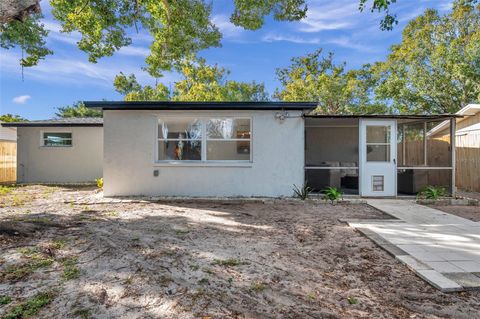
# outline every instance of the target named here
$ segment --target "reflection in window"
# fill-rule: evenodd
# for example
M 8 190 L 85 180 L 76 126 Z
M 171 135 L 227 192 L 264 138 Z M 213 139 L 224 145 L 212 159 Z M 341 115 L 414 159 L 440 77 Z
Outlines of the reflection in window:
M 366 128 L 367 135 L 366 152 L 366 160 L 369 162 L 390 162 L 391 147 L 390 142 L 390 126 L 372 125 L 368 125 Z
M 176 118 L 174 119 L 165 119 L 159 122 L 158 128 L 159 132 L 158 151 L 158 160 L 175 160 L 179 161 L 188 160 L 201 160 L 202 142 L 201 144 L 202 130 L 202 124 L 200 120 L 192 118 Z
M 43 133 L 43 146 L 54 147 L 71 147 L 72 145 L 72 133 L 60 132 L 47 132 Z

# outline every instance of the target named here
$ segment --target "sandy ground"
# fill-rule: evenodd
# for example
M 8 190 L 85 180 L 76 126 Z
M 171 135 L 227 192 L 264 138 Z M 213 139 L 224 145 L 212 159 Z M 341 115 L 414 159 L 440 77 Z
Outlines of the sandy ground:
M 476 222 L 480 222 L 480 206 L 467 206 L 447 205 L 430 205 L 428 206 L 460 217 L 462 217 Z
M 92 204 L 79 204 L 77 199 L 93 193 L 93 189 L 59 188 L 29 185 L 0 196 L 0 296 L 12 299 L 7 305 L 0 305 L 0 316 L 4 316 L 18 305 L 41 292 L 48 292 L 49 302 L 39 310 L 38 317 L 43 318 L 434 318 L 480 318 L 480 292 L 442 293 L 431 287 L 363 236 L 339 221 L 338 218 L 385 218 L 370 206 L 338 204 L 334 206 L 320 202 L 269 201 L 265 202 L 151 202 Z

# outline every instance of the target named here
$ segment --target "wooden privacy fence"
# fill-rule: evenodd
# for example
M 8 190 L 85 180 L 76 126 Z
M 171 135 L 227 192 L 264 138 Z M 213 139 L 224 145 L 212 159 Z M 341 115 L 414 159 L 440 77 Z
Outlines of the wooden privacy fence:
M 0 183 L 16 183 L 16 158 L 17 146 L 16 142 L 4 141 L 0 141 Z
M 456 147 L 456 186 L 461 189 L 478 192 L 480 192 L 480 148 L 464 147 Z

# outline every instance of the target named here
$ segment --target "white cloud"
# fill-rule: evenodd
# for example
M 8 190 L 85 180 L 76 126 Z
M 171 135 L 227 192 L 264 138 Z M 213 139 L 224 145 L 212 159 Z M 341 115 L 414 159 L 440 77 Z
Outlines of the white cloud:
M 306 18 L 300 21 L 299 31 L 306 32 L 318 32 L 326 30 L 335 30 L 352 28 L 355 24 L 354 21 L 358 19 L 357 15 L 359 15 L 358 6 L 358 1 L 343 0 L 331 2 L 327 1 L 319 0 L 310 2 Z
M 214 15 L 212 18 L 212 22 L 218 27 L 224 38 L 234 38 L 238 37 L 245 31 L 242 27 L 238 27 L 231 23 L 228 16 L 223 14 L 217 14 L 219 15 Z
M 299 44 L 320 44 L 320 40 L 317 38 L 313 38 L 309 39 L 298 36 L 287 35 L 283 35 L 271 33 L 266 35 L 262 38 L 262 41 L 267 42 L 289 42 Z
M 20 95 L 22 96 L 17 96 L 12 99 L 13 102 L 17 104 L 25 104 L 30 98 L 31 100 L 31 96 L 29 95 Z

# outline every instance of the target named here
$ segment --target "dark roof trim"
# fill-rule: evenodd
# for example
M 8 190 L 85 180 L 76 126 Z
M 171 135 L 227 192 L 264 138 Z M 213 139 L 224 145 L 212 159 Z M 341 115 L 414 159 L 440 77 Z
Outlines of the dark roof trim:
M 439 114 L 425 115 L 421 115 L 413 114 L 415 115 L 401 114 L 396 115 L 394 114 L 376 114 L 354 115 L 329 115 L 319 114 L 317 115 L 314 114 L 310 115 L 304 115 L 305 118 L 367 118 L 390 119 L 437 119 L 456 118 L 460 118 L 464 116 L 453 114 Z
M 11 122 L 9 123 L 2 123 L 3 128 L 4 127 L 103 127 L 103 123 L 50 123 L 22 122 Z
M 317 107 L 317 102 L 255 102 L 251 101 L 243 102 L 185 102 L 163 101 L 84 101 L 85 106 L 92 108 L 96 108 L 104 110 L 310 110 Z

